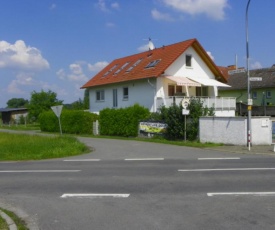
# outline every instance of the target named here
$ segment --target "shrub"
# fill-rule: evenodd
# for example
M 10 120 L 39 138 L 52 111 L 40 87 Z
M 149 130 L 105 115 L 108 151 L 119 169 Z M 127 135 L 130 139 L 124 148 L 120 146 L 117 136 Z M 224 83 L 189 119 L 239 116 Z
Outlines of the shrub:
M 148 109 L 137 104 L 134 105 L 130 107 L 129 107 L 117 109 L 111 109 L 107 108 L 101 111 L 100 112 L 100 117 L 99 121 L 100 125 L 100 134 L 102 135 L 121 136 L 127 137 L 132 136 L 137 136 L 138 134 L 138 125 L 139 121 L 148 118 L 149 114 L 150 114 Z
M 165 137 L 168 139 L 172 140 L 183 139 L 184 137 L 184 117 L 182 114 L 182 107 L 181 105 L 177 106 L 178 105 L 174 105 L 167 108 L 163 106 L 160 109 L 160 111 L 162 119 L 168 126 L 166 130 Z
M 159 108 L 159 112 L 155 113 L 151 113 L 149 120 L 156 121 L 161 121 L 167 124 L 168 126 L 166 130 L 165 137 L 167 139 L 173 140 L 184 139 L 185 125 L 185 119 L 183 114 L 182 116 L 182 110 L 183 108 L 181 104 L 179 105 L 173 105 L 167 108 L 168 107 L 163 106 Z M 204 116 L 214 116 L 214 108 L 203 108 L 203 102 L 198 98 L 190 98 L 190 102 L 187 108 L 190 112 L 187 116 L 186 133 L 188 140 L 193 140 L 197 139 L 199 131 L 199 117 Z
M 93 122 L 97 120 L 99 115 L 79 110 L 63 110 L 60 117 L 61 122 L 62 130 L 63 133 L 74 134 L 92 134 L 93 132 Z M 54 132 L 59 132 L 59 124 L 58 119 L 55 114 L 51 111 L 47 111 L 40 114 L 39 119 L 41 131 Z

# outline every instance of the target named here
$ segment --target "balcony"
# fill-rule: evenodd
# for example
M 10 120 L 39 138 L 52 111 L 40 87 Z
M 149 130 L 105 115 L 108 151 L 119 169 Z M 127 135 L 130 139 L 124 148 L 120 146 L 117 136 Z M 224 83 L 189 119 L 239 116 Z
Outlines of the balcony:
M 213 107 L 215 111 L 235 111 L 236 109 L 236 98 L 232 97 L 192 97 L 192 98 L 199 98 L 203 104 L 203 107 L 211 108 Z M 190 99 L 191 97 L 175 96 L 171 97 L 165 98 L 157 98 L 156 102 L 157 108 L 164 105 L 166 107 L 168 107 L 174 104 L 178 105 L 183 101 L 181 100 L 186 100 Z

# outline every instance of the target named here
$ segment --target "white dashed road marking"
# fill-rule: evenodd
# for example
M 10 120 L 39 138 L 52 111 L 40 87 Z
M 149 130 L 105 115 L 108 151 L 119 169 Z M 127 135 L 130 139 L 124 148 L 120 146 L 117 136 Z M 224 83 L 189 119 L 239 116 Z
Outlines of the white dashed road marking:
M 101 193 L 103 194 L 97 193 L 99 194 L 93 193 L 89 194 L 64 194 L 60 197 L 63 198 L 105 198 L 103 197 L 108 198 L 106 197 L 115 198 L 127 198 L 131 195 L 129 194 L 107 194 Z
M 231 192 L 227 192 L 225 193 L 207 193 L 207 196 L 225 196 L 223 195 L 230 196 L 238 196 L 242 195 L 242 196 L 246 195 L 255 196 L 274 196 L 275 194 L 275 192 L 235 192 L 229 193 Z
M 240 160 L 240 158 L 198 158 L 198 160 Z
M 0 173 L 55 173 L 70 172 L 79 172 L 82 170 L 7 170 L 5 171 L 0 171 Z
M 125 161 L 158 161 L 159 160 L 160 161 L 165 159 L 163 158 L 133 158 L 129 159 L 125 159 Z
M 62 161 L 71 162 L 87 162 L 100 161 L 100 159 L 71 159 L 69 160 L 64 160 Z
M 267 170 L 275 170 L 275 168 L 226 168 L 222 169 L 180 169 L 177 171 L 182 172 L 201 172 L 218 171 L 250 171 Z

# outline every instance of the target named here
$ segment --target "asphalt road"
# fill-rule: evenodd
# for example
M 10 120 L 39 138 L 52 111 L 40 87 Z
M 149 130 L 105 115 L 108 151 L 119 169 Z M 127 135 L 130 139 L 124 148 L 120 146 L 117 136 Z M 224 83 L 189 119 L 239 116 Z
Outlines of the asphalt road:
M 275 229 L 275 157 L 264 155 L 235 154 L 217 151 L 132 141 L 80 138 L 88 145 L 95 149 L 92 153 L 70 158 L 43 161 L 11 162 L 0 163 L 0 206 L 8 207 L 23 216 L 33 229 L 52 230 L 63 230 L 117 229 L 121 230 L 128 229 L 135 230 L 172 229 L 245 229 Z

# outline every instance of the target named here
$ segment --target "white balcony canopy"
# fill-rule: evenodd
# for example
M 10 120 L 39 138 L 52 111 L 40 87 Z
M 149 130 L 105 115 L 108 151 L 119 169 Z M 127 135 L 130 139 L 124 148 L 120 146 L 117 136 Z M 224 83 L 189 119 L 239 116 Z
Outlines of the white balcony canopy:
M 168 76 L 167 76 L 166 77 L 166 78 L 176 83 L 177 85 L 182 86 L 201 86 L 201 84 L 197 82 L 193 82 L 195 81 L 189 79 L 185 77 Z
M 228 85 L 218 81 L 214 79 L 201 78 L 197 77 L 186 77 L 189 78 L 191 80 L 201 84 L 205 86 L 210 86 L 225 87 L 232 87 Z

